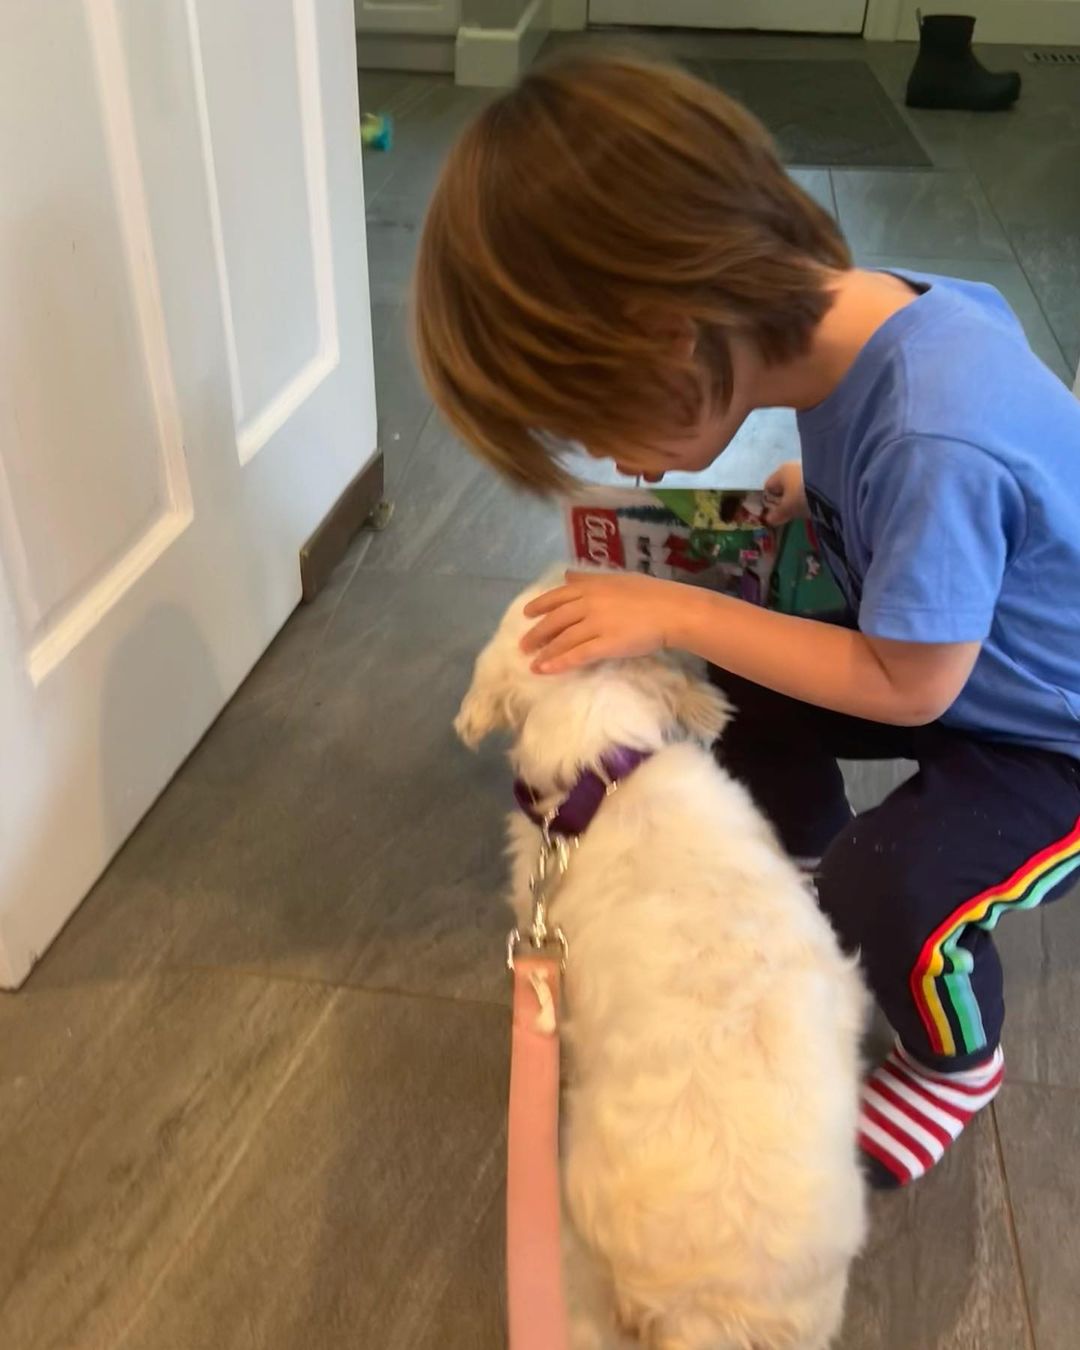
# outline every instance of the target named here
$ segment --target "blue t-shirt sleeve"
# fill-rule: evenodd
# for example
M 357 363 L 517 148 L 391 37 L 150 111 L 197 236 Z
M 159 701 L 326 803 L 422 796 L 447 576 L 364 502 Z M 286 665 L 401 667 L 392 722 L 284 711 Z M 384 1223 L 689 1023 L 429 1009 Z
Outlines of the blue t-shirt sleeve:
M 877 455 L 859 487 L 859 527 L 870 558 L 864 577 L 858 620 L 860 630 L 870 636 L 917 642 L 941 643 L 983 640 L 990 630 L 1004 572 L 1022 538 L 1025 516 L 1024 499 L 1013 475 L 990 454 L 968 443 L 928 437 L 909 437 L 894 442 Z

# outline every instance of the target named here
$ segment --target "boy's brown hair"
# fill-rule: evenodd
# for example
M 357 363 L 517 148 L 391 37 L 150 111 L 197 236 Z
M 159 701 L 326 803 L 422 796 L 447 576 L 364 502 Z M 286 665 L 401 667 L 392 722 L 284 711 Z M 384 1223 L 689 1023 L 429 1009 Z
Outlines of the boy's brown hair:
M 726 405 L 732 393 L 731 337 L 748 337 L 768 363 L 802 355 L 830 302 L 825 270 L 850 267 L 849 252 L 833 219 L 787 176 L 763 127 L 724 94 L 678 70 L 631 57 L 587 55 L 531 70 L 515 88 L 489 104 L 452 149 L 426 216 L 419 253 L 414 300 L 414 334 L 422 370 L 435 402 L 460 436 L 508 478 L 542 492 L 567 483 L 556 443 L 582 441 L 593 454 L 614 454 L 678 431 L 671 417 L 692 430 L 706 397 Z M 692 356 L 671 334 L 696 334 Z

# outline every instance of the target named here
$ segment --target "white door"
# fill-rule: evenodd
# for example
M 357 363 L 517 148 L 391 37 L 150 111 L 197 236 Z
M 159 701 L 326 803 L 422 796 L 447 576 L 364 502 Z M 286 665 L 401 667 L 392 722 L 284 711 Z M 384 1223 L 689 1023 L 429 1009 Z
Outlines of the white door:
M 0 25 L 0 987 L 17 985 L 270 641 L 299 598 L 298 548 L 376 447 L 352 0 L 4 0 Z
M 796 31 L 854 34 L 862 33 L 866 0 L 588 0 L 589 24 L 648 25 L 702 28 Z

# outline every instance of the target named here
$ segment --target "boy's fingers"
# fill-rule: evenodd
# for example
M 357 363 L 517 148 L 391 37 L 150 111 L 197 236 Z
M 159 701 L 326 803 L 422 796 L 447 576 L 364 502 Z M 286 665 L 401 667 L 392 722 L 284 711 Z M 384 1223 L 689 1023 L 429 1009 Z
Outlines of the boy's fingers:
M 525 635 L 521 643 L 522 650 L 526 652 L 534 652 L 545 646 L 570 626 L 578 623 L 584 618 L 585 610 L 584 602 L 579 600 L 567 603 L 548 615 L 530 629 Z
M 566 585 L 547 592 L 531 601 L 526 605 L 523 612 L 526 617 L 539 617 L 577 597 L 577 589 L 570 585 Z
M 552 661 L 563 656 L 577 647 L 591 640 L 593 635 L 591 630 L 581 620 L 562 631 L 539 650 L 536 661 L 533 668 L 537 670 L 546 669 Z
M 537 673 L 554 675 L 604 660 L 608 654 L 601 639 L 595 638 L 582 641 L 569 652 L 561 656 L 552 658 L 545 655 L 535 663 L 533 668 Z

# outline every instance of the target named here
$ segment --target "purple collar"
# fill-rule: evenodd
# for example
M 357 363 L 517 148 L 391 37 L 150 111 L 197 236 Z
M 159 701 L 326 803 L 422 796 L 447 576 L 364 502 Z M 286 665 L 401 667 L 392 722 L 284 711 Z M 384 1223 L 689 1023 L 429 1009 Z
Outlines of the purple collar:
M 548 823 L 549 834 L 573 838 L 582 835 L 591 823 L 609 790 L 631 774 L 638 766 L 650 757 L 652 752 L 641 751 L 621 746 L 604 753 L 600 761 L 602 774 L 592 770 L 583 771 Z M 544 826 L 545 818 L 537 809 L 538 797 L 534 790 L 519 779 L 514 782 L 514 796 L 519 807 L 535 825 Z

